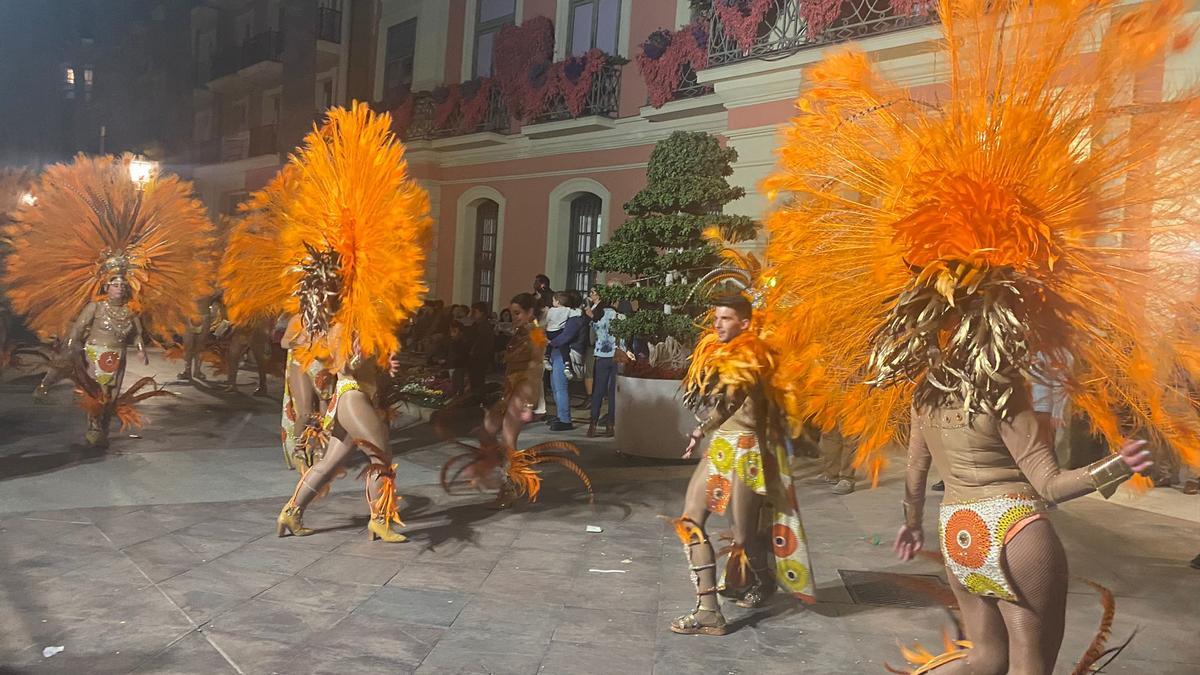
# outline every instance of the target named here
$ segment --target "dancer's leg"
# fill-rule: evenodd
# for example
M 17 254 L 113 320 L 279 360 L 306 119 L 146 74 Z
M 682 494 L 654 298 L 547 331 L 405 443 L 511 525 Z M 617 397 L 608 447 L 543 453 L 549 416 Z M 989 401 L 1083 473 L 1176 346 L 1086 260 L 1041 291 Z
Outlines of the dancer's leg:
M 998 605 L 1007 604 L 1000 600 L 982 597 L 971 593 L 962 586 L 952 574 L 947 572 L 949 583 L 959 605 L 966 636 L 973 643 L 965 658 L 950 662 L 934 669 L 935 675 L 1002 675 L 1008 671 L 1008 634 Z
M 708 634 L 719 635 L 725 633 L 725 621 L 720 609 L 716 594 L 716 572 L 715 555 L 705 528 L 708 516 L 707 482 L 708 458 L 701 458 L 687 488 L 682 518 L 676 524 L 677 533 L 684 545 L 698 599 L 696 608 L 691 612 L 674 620 L 671 625 L 671 631 L 688 634 Z
M 767 535 L 761 531 L 761 517 L 766 497 L 757 493 L 740 479 L 734 478 L 728 510 L 730 514 L 734 546 L 727 563 L 725 583 L 727 596 L 738 598 L 741 605 L 751 607 L 760 605 L 771 593 L 774 588 L 774 580 L 770 572 L 766 549 Z
M 1064 633 L 1068 575 L 1065 551 L 1049 520 L 1042 518 L 1026 524 L 1004 547 L 1004 565 L 1020 602 L 1001 602 L 999 607 L 1009 634 L 1009 661 L 1012 672 L 1035 675 L 1053 672 Z

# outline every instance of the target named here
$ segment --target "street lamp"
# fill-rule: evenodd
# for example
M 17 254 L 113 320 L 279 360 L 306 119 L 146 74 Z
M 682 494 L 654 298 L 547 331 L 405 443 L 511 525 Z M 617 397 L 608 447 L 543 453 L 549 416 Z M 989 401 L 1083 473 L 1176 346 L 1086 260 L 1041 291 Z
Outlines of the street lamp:
M 29 192 L 24 192 L 20 197 L 20 202 L 25 205 L 30 207 L 35 206 L 37 202 L 37 198 L 33 194 Z
M 138 190 L 144 190 L 148 183 L 152 181 L 157 176 L 159 168 L 159 163 L 140 156 L 135 156 L 129 163 L 128 169 L 131 179 L 137 187 Z

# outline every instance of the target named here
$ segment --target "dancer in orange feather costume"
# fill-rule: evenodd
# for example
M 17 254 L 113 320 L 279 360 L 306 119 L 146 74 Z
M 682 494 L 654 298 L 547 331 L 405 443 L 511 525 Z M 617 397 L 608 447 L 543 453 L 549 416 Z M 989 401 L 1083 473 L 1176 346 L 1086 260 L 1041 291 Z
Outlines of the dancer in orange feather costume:
M 152 378 L 145 377 L 122 390 L 128 349 L 135 348 L 146 359 L 144 347 L 147 336 L 183 332 L 196 310 L 189 298 L 212 292 L 208 282 L 213 264 L 212 228 L 199 201 L 192 196 L 190 185 L 174 176 L 153 177 L 142 185 L 132 181 L 129 166 L 134 157 L 88 157 L 81 155 L 72 163 L 48 167 L 34 188 L 36 198 L 21 206 L 4 232 L 13 244 L 4 277 L 14 309 L 27 317 L 29 326 L 45 338 L 58 337 L 64 348 L 34 396 L 44 397 L 48 385 L 67 376 L 73 380 L 88 418 L 87 442 L 96 446 L 107 446 L 110 423 L 115 416 L 123 428 L 143 422 L 133 405 L 149 397 L 167 393 L 154 387 Z
M 342 463 L 356 447 L 370 459 L 363 473 L 371 517 L 368 524 L 369 537 L 395 543 L 407 540 L 390 525 L 401 524 L 386 421 L 376 407 L 380 369 L 399 348 L 396 327 L 420 306 L 424 292 L 424 253 L 430 226 L 428 194 L 408 175 L 403 146 L 390 130 L 390 117 L 372 113 L 365 104 L 356 103 L 349 109 L 331 109 L 324 126 L 307 134 L 303 146 L 267 188 L 251 196 L 248 213 L 231 240 L 222 275 L 232 322 L 286 314 L 298 316 L 288 335 L 292 357 L 301 372 L 317 362 L 337 377 L 327 410 L 319 422 L 319 431 L 329 439 L 321 459 L 305 471 L 278 518 L 277 533 L 304 536 L 314 533 L 301 522 L 304 510 L 338 474 Z
M 1200 133 L 1200 89 L 1184 88 L 1151 105 L 1136 99 L 1156 67 L 1190 46 L 1194 30 L 1177 0 L 1128 5 L 1109 0 L 943 0 L 938 7 L 944 35 L 938 60 L 948 68 L 946 88 L 932 101 L 889 81 L 864 53 L 849 48 L 812 67 L 767 191 L 789 197 L 769 219 L 775 336 L 804 352 L 781 363 L 784 378 L 801 384 L 796 413 L 860 437 L 858 464 L 877 477 L 885 446 L 909 427 L 908 485 L 896 551 L 906 560 L 922 548 L 926 476 L 932 459 L 946 483 L 938 536 L 971 646 L 920 664 L 918 672 L 1047 673 L 1054 667 L 1063 633 L 1067 579 L 1065 553 L 1044 513 L 1046 505 L 1098 490 L 1106 496 L 1150 462 L 1135 434 L 1174 450 L 1190 465 L 1200 464 L 1200 424 L 1184 383 L 1195 380 L 1197 335 L 1176 330 L 1196 292 L 1196 251 L 1200 249 L 1200 150 L 1186 140 Z M 1079 470 L 1061 471 L 1029 404 L 1028 383 L 1063 383 L 1071 401 L 1118 453 Z

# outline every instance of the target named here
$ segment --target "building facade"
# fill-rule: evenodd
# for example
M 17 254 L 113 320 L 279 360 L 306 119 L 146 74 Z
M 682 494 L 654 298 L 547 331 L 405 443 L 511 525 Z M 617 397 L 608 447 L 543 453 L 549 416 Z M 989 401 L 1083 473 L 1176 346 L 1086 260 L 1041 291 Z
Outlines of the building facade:
M 233 214 L 249 192 L 262 187 L 279 169 L 283 161 L 327 108 L 371 95 L 368 87 L 360 84 L 361 93 L 350 90 L 355 81 L 350 76 L 354 47 L 369 56 L 374 43 L 375 3 L 340 0 L 205 0 L 193 3 L 188 18 L 191 55 L 190 138 L 187 154 L 174 162 L 192 181 L 214 218 Z M 372 72 L 372 65 L 367 62 L 355 66 L 357 71 Z
M 852 39 L 893 79 L 935 103 L 946 74 L 937 59 L 936 3 L 901 0 L 571 0 L 193 0 L 189 20 L 192 61 L 191 144 L 182 164 L 214 215 L 231 214 L 248 193 L 266 183 L 326 107 L 363 99 L 393 114 L 396 130 L 406 141 L 411 172 L 429 191 L 435 225 L 427 256 L 430 296 L 461 304 L 482 300 L 498 308 L 516 293 L 530 288 L 534 274 L 547 273 L 554 288 L 584 289 L 601 280 L 588 266 L 590 254 L 625 221 L 622 205 L 644 186 L 646 165 L 655 143 L 678 130 L 711 132 L 740 153 L 731 182 L 746 189 L 747 196 L 725 207 L 731 212 L 762 219 L 769 202 L 757 187 L 774 165 L 779 128 L 790 119 L 805 67 Z M 1200 61 L 1195 49 L 1149 71 L 1130 94 L 1131 102 L 1152 103 L 1190 79 Z M 653 73 L 658 60 L 668 65 L 666 79 Z

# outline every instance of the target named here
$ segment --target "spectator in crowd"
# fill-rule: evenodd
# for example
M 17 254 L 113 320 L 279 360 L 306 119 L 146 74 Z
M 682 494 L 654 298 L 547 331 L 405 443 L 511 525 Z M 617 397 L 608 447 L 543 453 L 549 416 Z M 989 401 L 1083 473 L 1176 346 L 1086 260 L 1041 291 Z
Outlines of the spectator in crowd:
M 604 419 L 604 436 L 609 437 L 614 436 L 615 414 L 615 400 L 617 368 L 616 351 L 624 347 L 611 333 L 612 322 L 616 319 L 623 318 L 616 310 L 601 300 L 597 292 L 594 288 L 588 297 L 592 302 L 589 312 L 591 320 L 591 332 L 594 336 L 593 359 L 593 387 L 591 393 L 591 413 L 587 436 L 594 438 L 597 434 L 597 425 L 601 422 L 600 411 L 605 399 L 608 404 L 608 411 Z
M 826 482 L 833 485 L 832 492 L 837 495 L 846 495 L 854 492 L 856 481 L 853 465 L 855 449 L 841 434 L 837 428 L 827 432 L 822 432 L 818 446 L 820 450 L 823 466 L 822 479 Z
M 582 312 L 583 299 L 577 291 L 568 291 L 571 298 L 572 316 L 580 317 L 581 325 L 575 340 L 568 344 L 569 367 L 567 373 L 569 380 L 581 380 L 585 378 L 586 372 L 585 363 L 590 344 L 590 317 Z
M 488 369 L 494 359 L 495 342 L 496 334 L 489 319 L 490 307 L 486 302 L 476 302 L 471 307 L 469 318 L 472 323 L 469 327 L 470 335 L 470 347 L 467 366 L 470 388 L 473 395 L 478 396 L 482 395 Z
M 506 307 L 499 313 L 498 318 L 495 324 L 495 350 L 498 367 L 503 359 L 503 355 L 507 349 L 514 333 L 514 328 L 511 311 Z
M 556 306 L 576 310 L 573 314 L 569 311 L 561 328 L 553 333 L 547 331 L 551 363 L 551 384 L 556 407 L 556 418 L 550 422 L 550 429 L 554 431 L 565 431 L 574 429 L 571 414 L 568 376 L 569 346 L 577 341 L 579 332 L 585 328 L 586 322 L 578 307 L 578 295 L 564 292 L 555 293 L 554 302 Z
M 466 380 L 468 371 L 471 343 L 467 327 L 459 321 L 453 320 L 450 325 L 448 366 L 451 370 L 451 377 L 455 396 L 460 396 L 466 393 Z
M 537 301 L 539 320 L 543 320 L 542 318 L 546 310 L 553 306 L 553 297 L 555 293 L 551 288 L 549 276 L 543 274 L 539 274 L 535 276 L 533 284 L 533 295 Z

